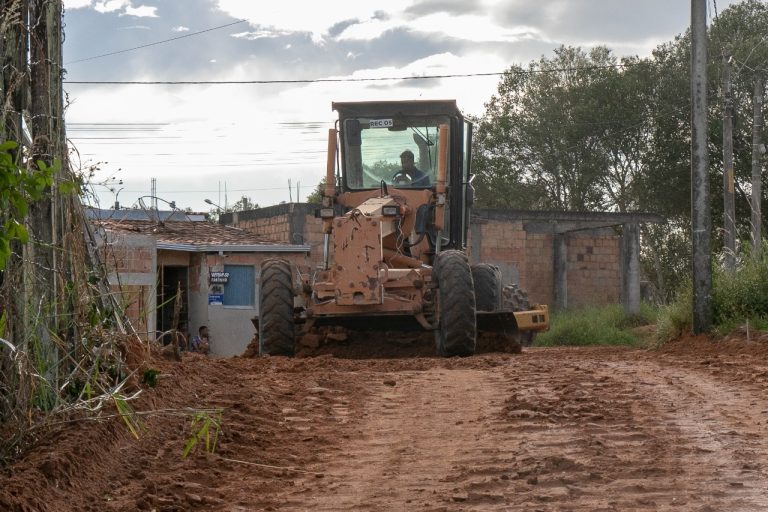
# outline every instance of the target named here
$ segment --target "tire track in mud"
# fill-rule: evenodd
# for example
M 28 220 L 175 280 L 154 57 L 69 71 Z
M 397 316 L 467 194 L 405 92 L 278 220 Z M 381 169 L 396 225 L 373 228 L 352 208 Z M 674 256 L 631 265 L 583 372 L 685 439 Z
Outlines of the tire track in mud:
M 443 502 L 464 501 L 469 497 L 454 492 L 455 485 L 449 477 L 457 468 L 474 465 L 477 457 L 497 450 L 493 437 L 487 430 L 487 420 L 497 415 L 503 401 L 499 388 L 500 380 L 490 372 L 470 369 L 451 370 L 435 369 L 422 372 L 403 372 L 391 377 L 377 375 L 370 385 L 381 387 L 380 393 L 372 393 L 352 434 L 347 444 L 317 470 L 328 472 L 322 483 L 315 483 L 301 493 L 310 498 L 302 502 L 296 495 L 290 505 L 307 510 L 433 510 Z
M 550 362 L 534 356 L 526 370 L 519 366 L 507 375 L 512 381 L 529 379 L 527 389 L 515 392 L 506 405 L 505 414 L 512 420 L 505 430 L 525 442 L 519 444 L 510 466 L 516 494 L 513 510 L 565 508 L 569 510 L 768 510 L 768 481 L 762 462 L 768 454 L 768 446 L 760 434 L 765 422 L 768 405 L 765 400 L 741 387 L 735 388 L 693 368 L 657 364 L 638 352 L 639 357 L 591 357 L 573 352 L 567 359 L 559 356 Z
M 768 403 L 754 389 L 731 385 L 693 365 L 662 365 L 655 356 L 635 351 L 532 350 L 493 369 L 437 369 L 392 373 L 396 386 L 382 385 L 382 374 L 367 376 L 370 395 L 361 415 L 338 427 L 343 442 L 326 450 L 316 470 L 327 473 L 322 482 L 306 480 L 288 500 L 289 510 L 544 510 L 605 511 L 643 510 L 750 511 L 768 509 L 768 479 L 763 461 L 768 459 L 768 446 L 761 436 L 768 414 Z

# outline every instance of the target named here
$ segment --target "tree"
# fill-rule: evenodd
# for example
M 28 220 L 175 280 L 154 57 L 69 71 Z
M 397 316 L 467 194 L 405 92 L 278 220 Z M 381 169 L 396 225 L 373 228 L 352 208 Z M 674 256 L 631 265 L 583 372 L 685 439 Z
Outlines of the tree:
M 322 204 L 322 196 L 323 198 L 326 182 L 326 180 L 324 176 L 312 192 L 306 197 L 306 202 L 310 204 Z
M 259 205 L 253 202 L 251 198 L 244 195 L 230 207 L 229 207 L 224 211 L 229 212 L 237 212 L 258 209 Z
M 616 68 L 617 60 L 606 47 L 597 47 L 588 53 L 580 48 L 560 47 L 552 58 L 544 58 L 530 63 L 526 69 L 514 65 L 504 75 L 496 93 L 486 105 L 487 109 L 479 124 L 475 141 L 473 166 L 477 176 L 476 185 L 478 201 L 482 206 L 571 210 L 605 209 L 609 207 L 626 208 L 629 169 L 637 171 L 639 144 L 636 133 L 629 130 L 633 119 L 627 115 L 632 109 L 618 93 L 640 95 L 645 91 L 619 91 L 621 71 Z M 609 172 L 612 162 L 618 172 L 612 176 Z M 616 141 L 626 144 L 623 149 Z

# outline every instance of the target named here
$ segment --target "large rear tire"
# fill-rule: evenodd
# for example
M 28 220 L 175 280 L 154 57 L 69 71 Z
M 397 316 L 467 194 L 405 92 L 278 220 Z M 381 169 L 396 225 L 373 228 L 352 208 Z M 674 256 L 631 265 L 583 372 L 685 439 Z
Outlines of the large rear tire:
M 261 279 L 259 309 L 259 355 L 278 355 L 293 356 L 295 351 L 294 300 L 291 267 L 289 261 L 274 258 L 265 260 L 261 267 Z
M 435 277 L 438 287 L 438 296 L 439 324 L 436 333 L 436 343 L 438 355 L 446 357 L 459 356 L 469 356 L 475 354 L 476 342 L 476 324 L 475 295 L 470 267 L 466 256 L 463 252 L 455 250 L 447 250 L 438 254 L 434 271 Z
M 502 282 L 501 273 L 498 267 L 485 263 L 481 263 L 471 266 L 471 271 L 474 287 L 477 311 L 484 311 L 488 312 L 497 311 L 501 305 L 502 287 Z

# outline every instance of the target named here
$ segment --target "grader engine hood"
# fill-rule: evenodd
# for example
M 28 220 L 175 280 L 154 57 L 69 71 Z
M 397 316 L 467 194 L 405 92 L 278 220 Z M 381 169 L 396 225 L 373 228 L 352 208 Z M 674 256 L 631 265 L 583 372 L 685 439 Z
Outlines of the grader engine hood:
M 396 215 L 399 208 L 398 203 L 389 197 L 369 199 L 342 217 L 334 219 L 333 239 L 334 249 L 334 263 L 331 269 L 332 282 L 336 284 L 334 293 L 337 305 L 353 305 L 382 304 L 384 295 L 381 274 L 383 266 L 383 239 L 396 231 Z M 394 215 L 384 215 L 385 211 Z

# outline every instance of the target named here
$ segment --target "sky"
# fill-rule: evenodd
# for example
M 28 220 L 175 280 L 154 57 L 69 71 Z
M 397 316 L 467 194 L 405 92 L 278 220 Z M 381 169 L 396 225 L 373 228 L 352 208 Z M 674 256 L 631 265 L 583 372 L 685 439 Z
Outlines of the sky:
M 335 119 L 332 101 L 455 99 L 465 114 L 481 116 L 501 77 L 487 76 L 398 80 L 410 76 L 500 73 L 512 66 L 551 55 L 557 46 L 609 46 L 617 56 L 648 56 L 654 47 L 685 31 L 690 23 L 690 1 L 683 0 L 398 0 L 321 2 L 292 0 L 265 2 L 249 0 L 64 0 L 66 123 L 74 167 L 91 174 L 91 205 L 109 208 L 117 200 L 123 208 L 150 205 L 153 179 L 159 209 L 174 206 L 203 213 L 215 208 L 206 199 L 223 208 L 245 196 L 261 207 L 285 202 L 305 200 L 325 174 L 327 134 Z M 137 82 L 276 81 L 269 84 L 117 84 L 77 83 L 101 81 Z M 384 81 L 355 81 L 350 79 L 395 77 Z M 720 0 L 716 8 L 723 10 L 733 1 Z

